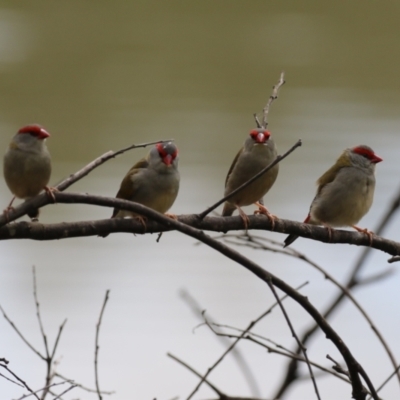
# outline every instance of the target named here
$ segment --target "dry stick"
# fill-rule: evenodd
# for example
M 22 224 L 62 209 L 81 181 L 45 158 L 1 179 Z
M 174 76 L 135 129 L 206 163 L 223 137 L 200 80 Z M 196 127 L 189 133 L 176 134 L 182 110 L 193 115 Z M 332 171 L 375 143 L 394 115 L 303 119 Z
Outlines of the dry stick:
M 244 337 L 226 333 L 217 332 L 213 330 L 213 332 L 219 335 L 226 337 L 238 339 L 239 338 L 250 341 L 266 349 L 270 353 L 278 354 L 290 358 L 296 358 L 297 360 L 305 363 L 306 361 L 303 357 L 278 344 L 274 343 L 272 340 L 262 337 L 251 332 L 244 336 Z M 351 384 L 351 381 L 334 372 L 323 366 L 313 361 L 310 361 L 310 364 L 321 370 L 322 372 L 327 373 L 336 377 L 344 381 L 349 384 Z M 260 337 L 264 340 L 270 341 L 272 343 L 278 348 L 284 349 L 282 350 L 278 350 L 254 338 L 256 337 Z M 311 376 L 307 375 L 307 380 Z M 238 328 L 229 327 L 232 329 L 236 329 Z
M 298 345 L 301 349 L 308 368 L 311 379 L 313 383 L 314 388 L 316 395 L 319 400 L 321 399 L 319 393 L 318 389 L 309 359 L 308 360 L 307 350 L 305 346 L 301 343 L 295 331 L 287 313 L 275 290 L 274 286 L 270 280 L 268 284 L 275 298 L 279 305 L 291 332 L 296 341 Z
M 42 355 L 39 351 L 34 348 L 22 334 L 8 316 L 0 304 L 0 309 L 3 315 L 3 316 L 15 331 L 17 334 L 29 348 L 43 360 L 46 361 L 46 357 Z
M 44 400 L 48 393 L 51 386 L 51 381 L 53 377 L 51 373 L 51 368 L 60 337 L 67 320 L 64 320 L 59 329 L 52 352 L 50 353 L 46 334 L 45 333 L 41 317 L 40 308 L 40 304 L 38 300 L 37 292 L 37 288 L 36 273 L 35 266 L 32 267 L 33 279 L 33 291 L 36 310 L 36 314 L 38 319 L 40 330 L 44 343 L 46 354 L 45 358 L 47 370 L 46 372 L 45 387 L 42 394 L 41 399 Z
M 64 391 L 58 395 L 52 400 L 55 400 L 60 399 L 62 395 L 63 395 L 76 387 L 78 386 L 74 384 L 72 385 Z
M 58 191 L 62 192 L 74 183 L 86 176 L 93 170 L 107 161 L 112 158 L 114 158 L 123 153 L 132 149 L 146 147 L 155 144 L 173 141 L 175 139 L 169 139 L 167 140 L 163 140 L 135 145 L 135 144 L 119 150 L 117 151 L 108 151 L 88 164 L 80 170 L 70 176 L 55 186 Z M 35 197 L 10 210 L 7 215 L 0 214 L 0 227 L 26 214 L 29 209 L 34 208 L 41 207 L 49 203 L 47 193 L 42 193 Z
M 69 381 L 74 383 L 78 387 L 83 390 L 92 393 L 97 393 L 97 390 L 95 389 L 91 389 L 81 384 L 77 383 L 74 381 L 69 379 L 62 375 L 58 373 L 55 373 L 55 376 L 65 380 L 65 381 Z M 115 394 L 115 391 L 106 391 L 102 390 L 101 393 L 105 395 L 108 395 Z
M 364 264 L 372 248 L 366 247 L 361 254 L 359 258 L 356 262 L 345 285 L 344 286 L 348 289 L 353 288 L 358 281 L 357 276 Z M 383 231 L 392 217 L 400 207 L 400 190 L 398 190 L 397 194 L 375 230 L 376 235 L 380 235 Z M 280 388 L 275 396 L 276 398 L 280 398 L 292 382 L 296 380 L 297 361 L 293 360 L 289 363 L 286 375 L 282 383 Z M 324 318 L 327 318 L 339 305 L 346 297 L 342 290 L 331 303 L 323 314 Z M 315 324 L 303 334 L 302 342 L 304 343 L 308 341 L 318 329 L 318 325 Z M 400 371 L 395 369 L 397 378 L 400 384 Z M 398 365 L 394 357 L 391 358 L 392 365 Z
M 102 400 L 101 392 L 100 390 L 98 376 L 98 353 L 99 347 L 98 342 L 101 323 L 106 304 L 109 298 L 109 294 L 110 290 L 107 290 L 106 293 L 102 307 L 97 325 L 96 325 L 95 346 L 95 358 L 94 362 L 95 368 L 95 383 L 97 392 L 99 399 L 100 400 Z
M 61 382 L 56 383 L 52 383 L 47 389 L 47 387 L 36 390 L 35 393 L 38 393 L 45 390 L 53 388 L 53 387 L 63 385 L 67 383 L 75 385 L 76 384 L 72 381 L 70 380 L 66 380 Z M 17 399 L 18 400 L 22 400 L 27 398 L 33 395 L 31 394 L 26 394 Z
M 302 145 L 300 138 L 287 152 L 282 155 L 278 155 L 275 160 L 246 182 L 234 190 L 210 207 L 198 215 L 198 218 L 202 220 L 206 216 L 220 205 L 256 180 L 281 161 L 294 151 L 296 148 Z
M 391 380 L 393 376 L 395 376 L 400 369 L 400 365 L 391 373 L 388 378 L 386 378 L 384 382 L 377 388 L 377 392 L 378 392 Z M 370 397 L 367 399 L 369 400 L 372 398 Z
M 206 233 L 168 217 L 140 204 L 118 199 L 114 199 L 97 196 L 95 198 L 83 195 L 75 194 L 72 196 L 65 193 L 54 193 L 54 194 L 57 200 L 64 199 L 75 203 L 96 204 L 105 206 L 114 207 L 138 213 L 164 225 L 168 228 L 177 230 L 202 242 L 243 266 L 265 282 L 272 281 L 273 284 L 287 294 L 297 302 L 310 314 L 327 336 L 335 345 L 344 358 L 350 372 L 353 388 L 353 395 L 355 400 L 365 400 L 365 394 L 359 376 L 359 364 L 355 359 L 348 348 L 340 337 L 332 328 L 315 307 L 311 304 L 307 298 L 301 295 L 290 286 L 280 279 L 262 268 L 258 265 L 236 251 L 204 234 Z M 370 390 L 373 395 L 374 399 L 378 399 L 375 389 L 371 384 Z
M 244 377 L 247 382 L 253 397 L 254 396 L 260 396 L 260 390 L 257 382 L 245 358 L 239 350 L 238 348 L 232 348 L 232 356 L 236 361 L 238 365 L 241 370 Z M 185 300 L 188 305 L 197 317 L 203 319 L 202 314 L 203 309 L 191 295 L 185 290 L 181 290 L 180 294 L 182 299 Z M 230 341 L 224 337 L 218 336 L 221 340 L 224 345 L 228 347 L 231 345 Z M 212 322 L 214 325 L 215 323 L 213 320 Z M 209 319 L 213 319 L 209 317 Z
M 256 339 L 250 334 L 249 336 L 245 336 L 244 339 L 248 340 L 260 346 L 265 347 L 268 351 L 268 353 L 273 353 L 281 355 L 287 357 L 291 358 L 295 358 L 297 361 L 306 362 L 305 358 L 287 349 L 280 345 L 278 347 L 284 349 L 284 351 L 278 350 L 264 343 L 263 343 Z M 310 361 L 310 364 L 316 368 L 320 369 L 321 371 L 334 376 L 336 378 L 340 379 L 345 382 L 351 385 L 351 381 L 323 366 L 313 361 Z M 307 380 L 311 376 L 307 375 Z M 236 336 L 230 336 L 233 337 L 238 337 Z
M 278 83 L 274 86 L 273 87 L 273 91 L 266 105 L 263 110 L 263 119 L 261 127 L 266 128 L 268 124 L 267 120 L 270 107 L 274 100 L 275 101 L 278 97 L 278 92 L 280 88 L 284 83 L 285 85 L 284 74 L 285 76 L 284 71 L 282 71 Z
M 173 359 L 188 369 L 201 379 L 202 377 L 202 375 L 195 370 L 186 363 L 170 353 L 167 353 L 167 356 Z M 227 396 L 212 384 L 209 381 L 205 380 L 203 381 L 221 398 L 223 398 Z
M 324 277 L 330 281 L 345 294 L 359 311 L 368 323 L 382 345 L 385 351 L 389 358 L 393 364 L 394 357 L 393 353 L 390 348 L 388 344 L 381 333 L 368 314 L 365 310 L 346 287 L 341 284 L 331 275 L 327 271 L 311 260 L 303 254 L 293 249 L 289 248 L 283 249 L 274 249 L 275 252 L 287 255 L 292 257 L 297 258 L 307 263 L 311 266 L 316 269 L 324 275 Z M 259 245 L 261 249 L 266 250 L 270 249 L 259 242 L 264 239 L 260 237 L 258 242 L 252 239 L 252 234 L 246 234 L 248 240 Z M 394 369 L 398 365 L 394 364 Z M 273 242 L 272 240 L 269 242 Z
M 36 393 L 31 389 L 25 381 L 20 378 L 12 371 L 5 365 L 0 363 L 0 367 L 4 368 L 5 369 L 16 379 L 34 396 L 35 396 L 37 400 L 40 400 Z
M 202 384 L 210 374 L 223 360 L 236 346 L 242 338 L 244 338 L 247 333 L 260 321 L 266 316 L 272 312 L 272 310 L 279 304 L 276 302 L 270 307 L 262 314 L 254 320 L 250 322 L 248 326 L 236 340 L 232 343 L 230 345 L 223 353 L 213 364 L 211 367 L 209 367 L 205 375 L 202 376 L 200 381 L 195 388 L 191 393 L 188 398 L 188 400 L 197 392 Z M 205 317 L 205 313 L 204 311 L 201 313 L 205 321 L 205 324 L 215 333 L 220 336 L 217 332 L 212 329 L 212 325 L 210 323 Z M 306 282 L 295 289 L 298 290 L 305 286 L 309 282 Z M 286 299 L 289 296 L 286 294 L 282 297 L 282 301 Z

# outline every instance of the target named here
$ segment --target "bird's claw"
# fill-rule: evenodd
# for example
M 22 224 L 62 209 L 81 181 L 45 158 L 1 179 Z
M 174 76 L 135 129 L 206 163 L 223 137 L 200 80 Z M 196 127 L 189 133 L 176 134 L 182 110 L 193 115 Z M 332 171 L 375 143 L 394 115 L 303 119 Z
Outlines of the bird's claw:
M 256 202 L 255 204 L 258 208 L 258 210 L 255 210 L 254 214 L 256 215 L 261 214 L 261 215 L 265 215 L 270 219 L 271 223 L 271 230 L 273 231 L 275 227 L 275 220 L 279 218 L 275 215 L 269 212 L 269 211 L 264 205 L 259 202 Z
M 353 228 L 359 232 L 368 235 L 369 241 L 369 245 L 371 248 L 372 244 L 372 236 L 375 235 L 373 231 L 371 231 L 366 228 L 361 228 L 355 225 L 352 225 Z
M 58 188 L 45 186 L 44 189 L 45 191 L 51 199 L 53 203 L 56 203 L 56 199 L 54 195 L 55 192 L 59 192 Z

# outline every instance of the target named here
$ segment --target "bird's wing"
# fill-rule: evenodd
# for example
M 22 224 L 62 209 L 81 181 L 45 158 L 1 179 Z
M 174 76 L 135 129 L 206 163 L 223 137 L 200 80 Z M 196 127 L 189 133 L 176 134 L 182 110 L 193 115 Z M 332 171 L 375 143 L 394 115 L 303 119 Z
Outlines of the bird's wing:
M 227 175 L 225 183 L 225 187 L 226 187 L 230 176 L 239 158 L 243 151 L 243 148 L 239 150 L 239 151 L 235 157 L 231 165 Z
M 321 190 L 328 184 L 332 182 L 333 182 L 341 168 L 343 168 L 343 165 L 339 165 L 335 164 L 322 175 L 317 181 L 318 188 L 317 191 L 317 195 L 320 194 Z
M 142 159 L 133 166 L 128 172 L 125 176 L 121 183 L 121 185 L 116 197 L 117 198 L 128 200 L 132 198 L 135 192 L 135 188 L 133 182 L 133 177 L 137 174 L 148 168 L 149 164 L 146 159 Z M 113 211 L 112 218 L 116 216 L 119 210 L 116 207 Z

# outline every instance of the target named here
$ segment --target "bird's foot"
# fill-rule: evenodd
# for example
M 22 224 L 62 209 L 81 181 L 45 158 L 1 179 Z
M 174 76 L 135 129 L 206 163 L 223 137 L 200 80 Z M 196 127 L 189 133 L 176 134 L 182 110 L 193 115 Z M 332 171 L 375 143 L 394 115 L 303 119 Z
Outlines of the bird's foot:
M 147 228 L 146 224 L 147 218 L 142 216 L 141 216 L 138 215 L 133 218 L 137 220 L 143 225 L 144 231 L 143 233 L 146 233 Z
M 45 191 L 51 199 L 53 203 L 56 203 L 56 199 L 54 195 L 55 192 L 59 192 L 58 188 L 45 186 L 44 189 Z
M 6 209 L 3 210 L 3 213 L 5 218 L 7 222 L 8 224 L 10 219 L 9 216 L 10 211 L 14 211 L 15 209 L 11 206 L 12 201 L 10 204 L 10 205 L 8 205 Z
M 353 228 L 359 232 L 368 235 L 369 239 L 369 245 L 371 248 L 372 244 L 372 237 L 374 234 L 374 232 L 370 231 L 369 230 L 365 228 L 361 228 L 355 225 L 352 225 Z
M 259 202 L 256 202 L 255 204 L 258 208 L 259 209 L 255 211 L 254 214 L 260 214 L 265 215 L 270 219 L 271 223 L 271 230 L 273 231 L 275 227 L 275 220 L 279 218 L 275 215 L 269 212 L 269 211 L 264 205 Z
M 236 206 L 240 216 L 242 218 L 244 225 L 246 233 L 247 233 L 249 222 L 250 222 L 248 217 L 242 209 L 238 206 Z
M 164 215 L 176 221 L 178 221 L 178 218 L 176 214 L 165 213 Z
M 331 228 L 332 227 L 324 223 L 321 224 L 326 228 L 327 228 L 328 231 L 329 243 L 333 242 L 332 241 L 332 235 L 333 229 Z

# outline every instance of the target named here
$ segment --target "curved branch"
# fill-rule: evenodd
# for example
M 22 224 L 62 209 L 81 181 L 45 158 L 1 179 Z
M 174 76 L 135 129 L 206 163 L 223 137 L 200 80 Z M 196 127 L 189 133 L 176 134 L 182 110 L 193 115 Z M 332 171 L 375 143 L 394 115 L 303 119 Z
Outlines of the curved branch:
M 170 231 L 177 228 L 170 219 L 140 204 L 124 200 L 86 194 L 54 192 L 54 197 L 58 203 L 87 204 L 130 210 L 150 218 L 147 222 L 145 231 L 143 224 L 135 219 L 124 219 L 120 218 L 91 221 L 65 222 L 54 224 L 31 223 L 26 221 L 10 224 L 0 227 L 0 240 L 11 239 L 51 240 L 74 237 L 95 236 L 103 236 L 110 233 L 121 232 L 126 232 L 142 234 Z M 369 236 L 362 233 L 342 230 L 334 230 L 330 233 L 327 228 L 281 219 L 276 219 L 273 227 L 269 218 L 263 215 L 249 216 L 248 230 L 273 230 L 284 234 L 294 233 L 304 237 L 327 243 L 343 243 L 374 248 L 393 256 L 400 254 L 400 243 L 396 242 L 374 235 L 370 243 Z M 239 217 L 208 217 L 201 221 L 196 215 L 181 215 L 177 219 L 184 224 L 199 229 L 218 232 L 225 232 L 244 229 L 243 220 Z M 31 208 L 37 208 L 52 202 L 46 194 L 42 194 L 18 207 L 18 213 L 24 214 Z M 169 225 L 162 222 L 154 216 L 170 221 Z
M 206 244 L 247 269 L 266 283 L 271 283 L 285 293 L 302 306 L 317 323 L 328 339 L 332 341 L 346 362 L 351 377 L 354 400 L 364 400 L 366 395 L 359 374 L 363 370 L 341 338 L 306 297 L 302 295 L 283 281 L 262 268 L 238 252 L 213 239 L 202 231 L 179 221 L 170 218 L 140 204 L 118 199 L 87 195 L 55 192 L 55 197 L 58 202 L 95 204 L 110 207 L 116 207 L 136 212 L 163 225 L 168 230 L 175 229 Z M 86 227 L 91 234 L 104 233 L 104 227 L 114 226 L 113 232 L 117 225 L 124 224 L 126 229 L 138 222 L 133 219 L 111 219 L 86 223 Z M 4 234 L 4 230 L 15 233 L 17 227 L 23 224 L 31 229 L 26 229 L 25 234 L 34 231 L 37 225 L 42 233 L 46 233 L 46 226 L 41 224 L 18 223 L 5 226 L 0 229 L 0 233 Z M 223 227 L 230 223 L 238 224 L 241 217 L 215 218 Z M 250 219 L 256 224 L 261 222 L 265 227 L 268 223 L 268 218 L 263 216 L 257 216 Z M 369 381 L 369 389 L 374 399 L 378 399 L 375 389 Z M 390 242 L 381 238 L 377 238 L 372 241 L 374 245 Z M 36 201 L 50 202 L 46 195 L 38 195 Z M 205 223 L 206 221 L 201 222 L 195 215 L 190 217 L 199 224 Z M 315 227 L 325 234 L 327 242 L 328 236 L 325 228 Z M 367 242 L 366 234 L 355 240 Z M 343 234 L 352 236 L 361 234 L 343 231 Z M 400 245 L 393 241 L 393 247 L 397 252 Z M 96 223 L 103 225 L 103 231 L 98 233 L 99 227 Z M 80 236 L 87 236 L 87 232 L 79 230 Z M 286 221 L 276 221 L 275 225 Z M 331 236 L 336 237 L 339 230 Z M 62 237 L 68 237 L 65 233 Z M 152 224 L 149 220 L 147 225 Z M 243 221 L 239 224 L 242 227 Z M 61 224 L 65 226 L 71 224 Z

